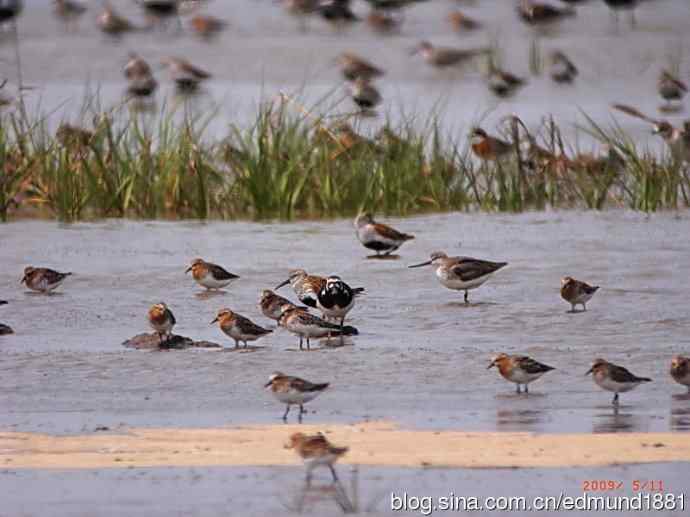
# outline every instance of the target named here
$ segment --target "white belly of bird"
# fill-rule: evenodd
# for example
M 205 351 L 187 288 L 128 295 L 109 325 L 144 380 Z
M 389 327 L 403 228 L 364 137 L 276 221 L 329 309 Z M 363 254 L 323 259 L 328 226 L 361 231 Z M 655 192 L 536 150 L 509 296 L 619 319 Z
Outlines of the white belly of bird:
M 383 244 L 388 247 L 394 249 L 400 246 L 400 242 L 383 236 L 376 232 L 373 226 L 368 225 L 358 230 L 357 234 L 359 239 L 361 243 L 365 245 L 373 242 Z
M 312 400 L 321 393 L 319 391 L 303 392 L 295 390 L 290 390 L 286 392 L 273 392 L 274 397 L 279 401 L 285 404 L 303 404 Z
M 206 276 L 196 281 L 202 286 L 211 289 L 219 289 L 228 286 L 234 279 L 219 280 L 214 278 L 211 274 L 207 274 Z
M 529 373 L 523 370 L 519 369 L 514 369 L 509 376 L 509 380 L 515 383 L 522 384 L 527 384 L 541 377 L 545 372 Z
M 64 279 L 51 284 L 46 280 L 45 279 L 40 281 L 36 287 L 36 290 L 43 292 L 49 292 L 57 288 L 64 280 Z
M 297 324 L 293 323 L 294 324 L 289 324 L 289 330 L 303 337 L 316 338 L 326 337 L 332 330 L 327 329 L 316 325 L 305 325 L 298 323 Z
M 452 290 L 471 290 L 477 288 L 487 281 L 491 274 L 488 274 L 478 278 L 465 282 L 453 275 L 450 275 L 441 269 L 438 269 L 436 274 L 441 284 Z
M 637 382 L 625 383 L 620 383 L 613 380 L 607 377 L 605 378 L 600 378 L 595 376 L 595 382 L 602 388 L 611 392 L 620 393 L 629 391 L 637 387 L 641 383 Z
M 252 334 L 246 334 L 242 333 L 240 329 L 235 326 L 231 326 L 227 332 L 228 335 L 232 338 L 241 341 L 249 341 L 258 340 L 259 336 Z
M 164 322 L 166 323 L 160 324 L 150 322 L 151 327 L 157 332 L 162 333 L 168 333 L 172 331 L 173 325 L 168 321 Z
M 576 297 L 575 302 L 576 304 L 586 303 L 591 299 L 594 293 L 589 293 L 591 294 L 585 293 L 583 293 Z

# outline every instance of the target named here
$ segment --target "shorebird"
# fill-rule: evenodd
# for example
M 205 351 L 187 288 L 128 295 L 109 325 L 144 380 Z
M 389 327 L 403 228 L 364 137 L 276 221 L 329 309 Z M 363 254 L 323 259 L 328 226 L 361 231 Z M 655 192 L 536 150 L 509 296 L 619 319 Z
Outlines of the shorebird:
M 359 107 L 362 114 L 374 113 L 372 110 L 381 103 L 382 99 L 381 95 L 377 88 L 367 80 L 363 79 L 361 77 L 356 79 L 350 88 L 350 92 L 353 102 Z
M 358 215 L 354 222 L 358 239 L 365 248 L 375 251 L 377 256 L 387 256 L 398 249 L 404 242 L 414 239 L 414 235 L 402 233 L 387 225 L 381 223 L 377 223 L 369 213 Z
M 553 51 L 550 57 L 550 66 L 549 73 L 553 81 L 560 83 L 572 83 L 579 72 L 577 68 L 563 52 L 559 51 Z
M 261 293 L 261 297 L 259 302 L 259 306 L 263 314 L 268 318 L 277 321 L 279 320 L 283 312 L 283 307 L 286 306 L 298 307 L 289 300 L 276 294 L 276 293 L 270 290 L 263 290 Z
M 123 72 L 126 79 L 134 79 L 143 76 L 148 76 L 152 75 L 152 70 L 149 64 L 140 56 L 134 52 L 130 52 L 128 55 L 128 60 L 123 69 Z
M 246 349 L 248 345 L 248 341 L 254 341 L 272 332 L 272 330 L 264 328 L 256 324 L 247 318 L 224 307 L 224 309 L 219 310 L 215 319 L 210 322 L 211 325 L 218 323 L 220 330 L 235 341 L 235 348 L 239 348 L 239 343 L 243 342 Z
M 299 413 L 298 418 L 300 423 L 302 420 L 302 415 L 306 412 L 303 407 L 304 404 L 312 400 L 322 393 L 329 387 L 329 383 L 313 383 L 305 380 L 298 377 L 286 375 L 280 372 L 275 372 L 269 376 L 268 383 L 264 384 L 266 389 L 270 389 L 274 397 L 281 403 L 286 404 L 286 410 L 282 417 L 282 421 L 286 421 L 292 405 L 299 406 Z
M 162 60 L 162 65 L 168 67 L 171 79 L 175 82 L 177 88 L 180 93 L 192 93 L 196 91 L 202 81 L 211 78 L 210 73 L 195 66 L 185 59 L 176 57 L 169 57 Z
M 279 321 L 279 325 L 291 332 L 299 336 L 300 340 L 299 346 L 301 351 L 303 348 L 303 341 L 306 340 L 308 351 L 310 348 L 310 340 L 336 336 L 348 336 L 357 335 L 358 332 L 356 328 L 349 326 L 342 327 L 331 323 L 309 313 L 304 309 L 299 308 L 289 304 L 282 307 L 283 312 Z
M 130 52 L 128 61 L 123 70 L 124 74 L 128 81 L 127 93 L 132 96 L 138 98 L 144 98 L 149 97 L 154 94 L 158 87 L 158 83 L 154 77 L 151 68 L 145 60 L 134 52 Z
M 176 320 L 172 312 L 165 303 L 160 302 L 151 306 L 148 312 L 148 319 L 151 326 L 159 335 L 159 339 L 161 344 L 164 342 L 163 337 L 166 337 L 165 341 L 169 340 L 172 335 L 172 330 L 176 324 Z
M 418 46 L 413 49 L 412 54 L 421 53 L 426 62 L 437 68 L 443 68 L 465 64 L 466 63 L 481 55 L 489 54 L 492 50 L 485 48 L 462 49 L 443 47 L 437 47 L 426 41 L 421 41 Z
M 53 0 L 54 7 L 53 9 L 54 13 L 63 23 L 66 30 L 69 30 L 75 28 L 78 21 L 88 9 L 82 4 L 72 0 Z
M 318 5 L 316 11 L 324 20 L 338 27 L 347 24 L 359 21 L 359 19 L 352 10 L 350 4 L 350 0 L 321 0 Z
M 306 33 L 307 28 L 306 21 L 306 17 L 314 13 L 317 9 L 319 5 L 319 0 L 283 0 L 282 2 L 289 14 L 293 15 L 299 19 L 299 30 Z
M 687 387 L 690 394 L 690 358 L 678 355 L 673 358 L 671 363 L 670 374 L 676 382 Z
M 518 6 L 518 13 L 521 19 L 526 23 L 532 25 L 544 25 L 559 21 L 566 17 L 575 16 L 575 10 L 570 7 L 561 8 L 549 4 L 541 3 L 537 3 L 530 0 L 521 0 Z
M 526 84 L 525 80 L 499 68 L 491 62 L 487 78 L 487 84 L 489 89 L 496 95 L 500 97 L 509 97 Z
M 482 128 L 475 127 L 470 134 L 471 142 L 471 146 L 473 153 L 483 161 L 497 161 L 508 155 L 515 149 L 513 144 L 487 134 Z
M 671 105 L 672 101 L 681 101 L 688 91 L 687 85 L 675 77 L 667 70 L 662 70 L 659 77 L 657 85 L 658 93 L 667 103 L 667 107 Z
M 165 26 L 169 20 L 173 19 L 177 20 L 178 28 L 181 29 L 181 23 L 179 15 L 179 0 L 137 0 L 137 2 L 143 9 L 150 22 L 165 27 Z
M 431 253 L 429 261 L 424 262 L 407 267 L 414 268 L 432 265 L 436 268 L 436 275 L 440 283 L 448 289 L 455 290 L 464 291 L 464 299 L 465 303 L 469 303 L 468 296 L 468 291 L 479 287 L 487 281 L 494 273 L 508 264 L 507 262 L 494 262 L 461 256 L 452 257 L 448 257 L 446 253 L 441 251 Z
M 289 272 L 288 279 L 276 286 L 275 289 L 277 290 L 286 285 L 290 284 L 301 303 L 313 308 L 317 308 L 318 298 L 318 293 L 326 283 L 326 278 L 314 275 L 309 275 L 302 269 L 297 269 Z
M 616 407 L 619 403 L 619 393 L 630 391 L 642 383 L 653 381 L 649 378 L 637 377 L 625 368 L 608 362 L 603 359 L 596 359 L 586 375 L 593 374 L 593 379 L 596 384 L 604 390 L 615 392 L 612 402 Z
M 215 37 L 227 27 L 227 22 L 215 17 L 207 15 L 195 15 L 189 22 L 190 26 L 196 35 L 204 39 L 209 40 Z
M 409 6 L 415 3 L 420 3 L 429 0 L 366 0 L 370 5 L 373 9 L 388 10 L 398 10 Z
M 344 78 L 349 81 L 354 81 L 358 79 L 371 80 L 375 79 L 384 75 L 384 71 L 380 68 L 363 58 L 351 52 L 345 52 L 336 57 L 336 62 L 340 67 L 341 72 Z
M 6 335 L 13 334 L 13 332 L 12 328 L 7 325 L 3 324 L 0 324 L 0 335 Z M 5 305 L 9 302 L 2 300 L 0 300 L 0 305 Z
M 295 433 L 290 436 L 290 442 L 287 448 L 295 449 L 296 452 L 302 459 L 306 468 L 306 484 L 310 485 L 312 477 L 312 472 L 316 467 L 321 466 L 330 468 L 334 483 L 339 481 L 335 470 L 333 464 L 349 450 L 348 447 L 337 447 L 330 443 L 322 434 L 311 435 L 306 435 L 302 433 Z
M 540 378 L 541 376 L 555 368 L 538 362 L 526 356 L 516 355 L 509 355 L 502 353 L 492 359 L 491 364 L 487 367 L 490 369 L 495 366 L 497 367 L 501 376 L 507 380 L 516 384 L 516 392 L 521 393 L 520 385 L 524 385 L 524 393 L 528 393 L 528 384 Z
M 584 282 L 575 279 L 569 276 L 561 278 L 561 297 L 566 301 L 571 304 L 571 312 L 576 312 L 575 309 L 576 305 L 582 305 L 584 311 L 586 311 L 586 304 L 593 296 L 599 288 L 599 286 L 591 286 Z
M 104 2 L 103 10 L 97 19 L 97 26 L 105 33 L 114 36 L 120 36 L 125 33 L 136 30 L 136 27 L 131 24 L 128 20 L 117 13 L 108 2 Z
M 451 25 L 454 30 L 461 33 L 476 30 L 482 27 L 481 23 L 467 16 L 459 10 L 456 10 L 449 13 L 447 17 L 448 21 Z
M 333 319 L 339 322 L 341 341 L 342 342 L 344 338 L 344 321 L 346 316 L 354 306 L 356 296 L 365 290 L 362 288 L 353 289 L 338 276 L 332 275 L 326 279 L 326 283 L 317 294 L 317 307 L 322 313 L 325 319 Z
M 24 283 L 30 290 L 47 293 L 57 288 L 69 276 L 73 274 L 71 272 L 63 273 L 47 268 L 37 268 L 29 266 L 24 269 L 24 275 L 20 283 Z
M 23 8 L 23 0 L 2 0 L 0 3 L 0 28 L 4 24 L 10 22 L 14 22 L 17 16 L 22 12 Z
M 207 262 L 200 258 L 195 258 L 185 272 L 186 273 L 192 272 L 192 276 L 197 283 L 207 289 L 214 289 L 218 290 L 228 286 L 231 282 L 241 277 L 229 272 L 222 267 L 213 263 Z
M 373 9 L 367 14 L 366 21 L 367 25 L 373 30 L 382 34 L 388 34 L 399 30 L 403 22 L 403 18 L 399 16 L 395 16 L 389 12 L 377 9 Z

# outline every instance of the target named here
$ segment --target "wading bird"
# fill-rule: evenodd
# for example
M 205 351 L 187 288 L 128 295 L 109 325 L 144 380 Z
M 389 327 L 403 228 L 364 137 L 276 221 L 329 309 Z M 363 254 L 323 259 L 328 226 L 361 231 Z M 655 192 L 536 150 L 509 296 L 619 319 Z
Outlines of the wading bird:
M 229 272 L 222 267 L 213 263 L 207 262 L 200 258 L 195 258 L 184 273 L 189 273 L 191 270 L 192 276 L 197 283 L 207 289 L 214 289 L 218 290 L 228 286 L 232 282 L 241 277 Z
M 159 334 L 159 343 L 162 344 L 170 339 L 172 335 L 172 330 L 176 324 L 176 320 L 172 312 L 165 303 L 160 302 L 160 303 L 152 305 L 148 312 L 148 319 L 150 326 Z
M 24 269 L 24 275 L 20 283 L 24 283 L 31 290 L 43 293 L 47 293 L 54 290 L 63 283 L 66 278 L 72 274 L 71 272 L 63 273 L 47 268 L 35 267 L 29 266 Z
M 592 366 L 585 375 L 592 374 L 594 382 L 603 389 L 615 393 L 612 402 L 613 406 L 618 406 L 619 402 L 619 393 L 631 391 L 642 383 L 651 382 L 651 378 L 638 377 L 623 367 L 608 362 L 603 359 L 596 359 Z
M 255 341 L 272 332 L 272 330 L 264 328 L 256 324 L 247 318 L 224 307 L 224 309 L 219 310 L 215 319 L 210 322 L 211 325 L 218 323 L 221 331 L 235 341 L 235 348 L 239 348 L 239 343 L 243 342 L 246 349 L 249 341 Z
M 304 410 L 303 405 L 312 400 L 322 393 L 329 387 L 329 383 L 313 383 L 305 380 L 298 377 L 286 375 L 280 372 L 274 372 L 269 378 L 268 383 L 266 383 L 265 388 L 270 390 L 273 396 L 280 402 L 286 405 L 286 410 L 282 417 L 282 421 L 286 421 L 292 405 L 299 406 L 298 420 L 302 423 L 302 415 L 307 412 Z
M 312 477 L 312 472 L 316 467 L 321 466 L 328 467 L 332 475 L 334 483 L 338 481 L 337 475 L 333 465 L 341 457 L 347 453 L 349 447 L 337 447 L 332 444 L 321 434 L 313 435 L 309 436 L 302 433 L 295 433 L 290 436 L 290 442 L 287 448 L 293 448 L 302 459 L 306 468 L 306 482 L 309 487 Z
M 358 215 L 354 223 L 358 239 L 365 248 L 375 251 L 377 256 L 387 256 L 398 249 L 404 242 L 414 239 L 413 235 L 402 233 L 398 231 L 390 226 L 376 222 L 369 213 Z
M 488 368 L 497 367 L 501 376 L 507 380 L 516 384 L 516 392 L 521 393 L 521 385 L 524 385 L 524 393 L 528 393 L 528 384 L 538 379 L 546 373 L 555 369 L 552 367 L 541 363 L 526 356 L 516 355 L 510 355 L 502 353 L 493 358 Z

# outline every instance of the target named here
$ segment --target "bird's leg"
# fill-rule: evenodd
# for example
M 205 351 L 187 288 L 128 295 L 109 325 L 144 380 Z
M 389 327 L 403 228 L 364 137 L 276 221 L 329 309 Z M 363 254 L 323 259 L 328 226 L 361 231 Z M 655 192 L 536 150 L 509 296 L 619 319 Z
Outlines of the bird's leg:
M 518 394 L 522 393 L 521 392 L 520 384 L 518 382 L 516 385 L 516 393 Z
M 299 345 L 300 350 L 303 350 L 303 338 L 304 337 L 300 336 L 300 340 Z
M 586 312 L 587 311 L 586 306 L 586 304 L 584 303 L 582 303 L 583 308 L 583 312 Z
M 306 409 L 305 411 L 302 404 L 299 405 L 300 413 L 301 414 L 306 413 Z
M 236 349 L 239 348 L 239 340 L 235 339 L 235 347 Z
M 612 404 L 615 406 L 618 406 L 619 404 L 619 396 L 618 392 L 616 392 L 613 398 Z
M 329 468 L 333 477 L 333 481 L 336 482 L 338 481 L 338 478 L 335 470 L 333 466 L 334 465 L 329 464 Z
M 345 317 L 343 316 L 340 321 L 340 342 L 341 346 L 344 345 L 344 319 Z
M 282 420 L 285 422 L 287 422 L 287 417 L 289 413 L 291 407 L 288 403 L 284 414 L 283 415 Z
M 310 350 L 310 338 L 308 337 L 306 338 L 307 344 L 307 350 Z
M 465 290 L 464 297 L 464 301 L 467 305 L 469 303 L 468 296 L 468 292 L 469 291 Z
M 525 384 L 524 387 L 524 393 L 527 394 L 528 392 L 528 384 Z
M 576 308 L 575 310 L 576 305 L 575 304 L 571 304 L 571 311 L 569 312 L 574 313 L 576 312 Z
M 311 486 L 311 482 L 312 474 L 311 470 L 307 470 L 305 484 L 306 482 L 306 486 L 309 487 Z
M 244 342 L 244 348 L 246 349 L 248 346 L 248 344 L 246 340 Z

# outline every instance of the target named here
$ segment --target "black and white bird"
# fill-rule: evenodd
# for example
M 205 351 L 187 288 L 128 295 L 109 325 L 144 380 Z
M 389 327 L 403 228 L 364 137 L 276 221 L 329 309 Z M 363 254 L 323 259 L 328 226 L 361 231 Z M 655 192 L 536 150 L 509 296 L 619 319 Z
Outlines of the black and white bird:
M 357 288 L 353 289 L 338 276 L 332 275 L 326 278 L 325 284 L 318 293 L 317 306 L 326 319 L 334 319 L 339 321 L 341 332 L 341 342 L 343 338 L 342 330 L 345 318 L 355 304 L 355 299 L 358 294 L 364 291 L 364 288 Z

